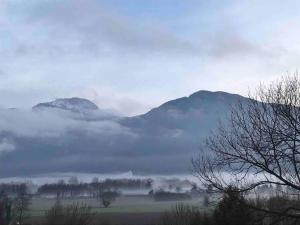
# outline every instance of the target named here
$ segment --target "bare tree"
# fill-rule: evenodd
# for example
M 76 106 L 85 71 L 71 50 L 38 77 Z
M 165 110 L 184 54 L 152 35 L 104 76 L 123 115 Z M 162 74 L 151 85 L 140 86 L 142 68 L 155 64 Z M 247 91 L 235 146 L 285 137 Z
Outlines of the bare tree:
M 237 187 L 239 192 L 245 192 L 253 190 L 262 185 L 269 184 L 276 186 L 278 190 L 284 191 L 288 189 L 297 194 L 300 190 L 300 83 L 298 75 L 286 77 L 267 86 L 261 85 L 257 90 L 254 96 L 249 96 L 250 100 L 242 99 L 235 107 L 234 105 L 227 121 L 221 125 L 218 130 L 207 139 L 203 149 L 203 153 L 200 157 L 193 160 L 193 168 L 196 176 L 198 176 L 204 184 L 213 186 L 215 190 L 223 191 L 227 189 L 231 186 Z M 279 212 L 275 212 L 267 208 L 261 207 L 258 209 L 270 214 L 275 213 L 294 218 L 300 218 L 300 208 L 290 205 Z
M 25 212 L 28 211 L 29 206 L 31 202 L 29 201 L 31 200 L 29 195 L 26 193 L 26 189 L 25 189 L 23 190 L 22 190 L 18 193 L 16 198 L 15 200 L 14 207 L 17 217 L 18 224 L 23 224 L 23 220 Z

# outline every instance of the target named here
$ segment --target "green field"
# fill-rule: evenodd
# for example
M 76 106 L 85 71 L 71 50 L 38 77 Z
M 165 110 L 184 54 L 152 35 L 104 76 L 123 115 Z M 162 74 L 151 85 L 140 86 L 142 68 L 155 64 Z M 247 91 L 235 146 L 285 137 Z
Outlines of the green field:
M 103 208 L 100 203 L 95 199 L 85 198 L 61 199 L 61 205 L 67 205 L 79 203 L 80 204 L 85 204 L 91 207 L 95 224 L 107 224 L 130 225 L 139 225 L 160 224 L 164 212 L 169 211 L 179 203 L 188 204 L 197 207 L 202 211 L 210 212 L 212 208 L 211 207 L 207 208 L 203 207 L 203 197 L 201 197 L 186 201 L 156 201 L 152 198 L 147 196 L 121 196 L 114 201 L 109 208 Z M 29 224 L 42 224 L 45 220 L 44 213 L 55 204 L 55 199 L 39 198 L 33 198 L 30 207 L 29 214 L 26 218 L 26 222 Z
M 113 202 L 109 208 L 103 208 L 100 203 L 95 199 L 78 198 L 72 199 L 65 199 L 60 202 L 64 205 L 67 205 L 76 203 L 89 205 L 95 213 L 149 213 L 164 212 L 169 210 L 177 204 L 180 203 L 188 204 L 196 206 L 202 208 L 202 198 L 185 201 L 156 201 L 146 196 L 121 196 Z M 33 198 L 32 203 L 30 207 L 30 216 L 40 216 L 44 215 L 45 211 L 55 204 L 55 199 L 39 198 Z

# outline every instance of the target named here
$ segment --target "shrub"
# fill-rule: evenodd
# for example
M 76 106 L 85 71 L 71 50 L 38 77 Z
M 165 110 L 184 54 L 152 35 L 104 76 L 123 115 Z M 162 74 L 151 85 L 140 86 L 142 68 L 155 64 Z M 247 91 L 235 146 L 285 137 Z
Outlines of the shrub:
M 46 217 L 45 215 L 46 223 L 46 224 L 51 225 L 90 225 L 92 221 L 93 215 L 91 211 L 91 208 L 86 205 L 82 204 L 75 204 L 67 206 L 62 206 L 58 203 L 56 203 L 53 207 L 46 212 Z
M 246 201 L 240 193 L 234 188 L 229 188 L 224 195 L 223 198 L 218 204 L 214 212 L 214 219 L 216 223 L 216 224 L 221 225 L 248 225 L 253 224 L 252 222 L 251 211 L 249 207 L 247 206 Z
M 109 207 L 112 202 L 120 195 L 118 192 L 114 191 L 104 191 L 100 190 L 97 195 L 97 198 L 102 204 L 105 208 Z
M 181 204 L 178 204 L 169 212 L 164 213 L 162 217 L 162 224 L 165 225 L 211 225 L 213 224 L 212 217 L 205 213 L 201 213 L 198 208 L 193 206 Z
M 288 225 L 299 224 L 299 219 L 294 220 L 296 219 L 290 218 L 285 216 L 285 215 L 281 213 L 284 212 L 289 208 L 293 208 L 298 210 L 295 211 L 291 210 L 288 211 L 290 215 L 297 214 L 298 214 L 300 206 L 300 204 L 299 200 L 294 199 L 290 198 L 287 196 L 277 196 L 269 198 L 266 202 L 266 207 L 271 211 L 279 213 L 277 214 L 272 214 L 268 215 L 268 222 L 271 224 L 281 224 Z

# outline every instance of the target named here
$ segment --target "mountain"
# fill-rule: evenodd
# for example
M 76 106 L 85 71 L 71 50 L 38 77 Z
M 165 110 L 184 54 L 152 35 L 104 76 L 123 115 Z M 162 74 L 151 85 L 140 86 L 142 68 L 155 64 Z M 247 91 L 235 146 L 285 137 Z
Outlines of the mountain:
M 133 128 L 139 128 L 150 131 L 157 132 L 160 128 L 171 129 L 180 129 L 191 134 L 206 133 L 217 125 L 219 121 L 224 119 L 231 106 L 235 104 L 239 101 L 245 101 L 248 99 L 239 95 L 222 92 L 199 91 L 187 97 L 184 97 L 166 102 L 160 106 L 151 110 L 145 114 L 138 116 L 129 118 L 125 118 L 121 121 L 123 125 Z
M 40 110 L 49 108 L 56 109 L 68 110 L 74 112 L 84 112 L 89 111 L 98 110 L 98 106 L 92 102 L 86 99 L 73 97 L 74 98 L 65 98 L 57 99 L 53 101 L 44 103 L 40 103 L 34 106 L 33 109 L 36 110 Z
M 0 110 L 0 176 L 32 175 L 38 173 L 63 172 L 90 172 L 103 173 L 122 172 L 131 170 L 135 173 L 189 173 L 191 158 L 199 154 L 201 145 L 206 137 L 218 126 L 219 121 L 223 121 L 230 112 L 230 107 L 240 101 L 247 101 L 248 99 L 238 95 L 222 92 L 199 91 L 189 96 L 170 101 L 141 115 L 132 117 L 123 117 L 103 116 L 100 109 L 93 103 L 88 100 L 80 98 L 58 99 L 52 102 L 41 103 L 33 107 L 33 112 L 23 112 L 19 110 Z

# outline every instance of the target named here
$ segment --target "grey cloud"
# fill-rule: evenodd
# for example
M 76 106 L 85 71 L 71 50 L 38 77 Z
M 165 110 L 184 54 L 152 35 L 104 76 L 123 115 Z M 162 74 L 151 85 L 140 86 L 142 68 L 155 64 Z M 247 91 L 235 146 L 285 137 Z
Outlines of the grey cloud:
M 117 115 L 121 115 L 123 116 L 125 115 L 130 116 L 134 115 L 141 114 L 151 109 L 151 106 L 150 106 L 146 104 L 129 97 L 114 96 L 108 95 L 101 95 L 95 92 L 94 93 L 91 97 L 92 97 L 93 102 L 97 103 L 101 108 L 105 108 L 117 114 Z M 89 94 L 86 95 L 89 96 Z
M 0 142 L 0 157 L 3 154 L 11 152 L 15 150 L 16 148 L 13 142 L 12 141 L 5 138 L 3 138 Z
M 217 38 L 216 44 L 213 47 L 212 45 L 211 54 L 217 57 L 222 57 L 222 58 L 232 55 L 230 56 L 239 55 L 246 55 L 253 54 L 262 53 L 262 51 L 259 47 L 244 39 L 238 35 L 234 35 L 224 34 L 220 36 L 222 37 Z
M 93 121 L 87 120 L 75 114 L 58 111 L 53 110 L 49 112 L 33 112 L 29 110 L 21 110 L 17 109 L 13 110 L 7 110 L 3 109 L 5 110 L 0 110 L 0 131 L 4 132 L 8 132 L 14 135 L 22 137 L 59 137 L 69 132 L 70 131 L 79 130 L 83 132 L 101 135 L 102 134 L 111 135 L 122 134 L 131 135 L 130 130 L 126 129 L 116 122 L 112 120 L 108 120 L 107 114 L 97 113 L 90 115 L 92 120 Z
M 238 58 L 238 59 L 247 57 L 264 58 L 273 58 L 278 56 L 279 52 L 274 49 L 269 47 L 263 46 L 248 39 L 242 36 L 238 33 L 230 29 L 226 30 L 220 31 L 208 35 L 202 40 L 208 43 L 205 48 L 204 54 L 210 57 L 217 59 L 224 59 L 229 61 L 231 59 Z
M 176 53 L 194 56 L 204 56 L 208 55 L 218 58 L 224 58 L 228 56 L 269 55 L 273 53 L 254 43 L 234 32 L 232 28 L 225 26 L 221 31 L 217 30 L 211 33 L 204 33 L 198 37 L 194 37 L 194 41 L 181 39 L 176 33 L 169 31 L 165 28 L 156 24 L 151 26 L 143 24 L 143 21 L 133 21 L 125 16 L 121 15 L 105 5 L 105 1 L 85 0 L 64 0 L 62 1 L 30 1 L 25 7 L 17 1 L 10 8 L 17 11 L 16 16 L 22 17 L 25 22 L 22 22 L 18 25 L 27 27 L 29 31 L 39 31 L 39 36 L 33 37 L 33 41 L 27 38 L 19 43 L 15 48 L 15 53 L 18 55 L 36 54 L 41 55 L 66 55 L 83 53 L 92 54 L 104 54 L 108 55 L 112 52 L 122 54 L 126 53 L 131 54 L 146 54 L 153 53 L 172 54 Z
M 180 53 L 195 54 L 198 49 L 193 43 L 180 38 L 175 34 L 166 30 L 165 28 L 159 28 L 155 25 L 151 26 L 146 26 L 139 21 L 133 21 L 126 17 L 115 12 L 110 8 L 106 7 L 103 1 L 85 0 L 65 0 L 63 1 L 31 1 L 25 6 L 18 1 L 14 1 L 14 5 L 10 7 L 11 10 L 17 11 L 16 15 L 22 18 L 25 22 L 20 23 L 29 29 L 39 29 L 40 36 L 34 37 L 35 41 L 34 45 L 29 39 L 26 43 L 20 43 L 16 50 L 20 54 L 26 54 L 31 51 L 33 52 L 46 51 L 50 52 L 61 51 L 60 53 L 76 51 L 101 53 L 105 53 L 113 51 L 123 52 L 134 51 L 131 53 L 137 53 L 141 51 L 144 53 L 152 52 L 163 53 Z

